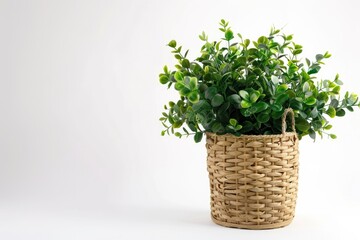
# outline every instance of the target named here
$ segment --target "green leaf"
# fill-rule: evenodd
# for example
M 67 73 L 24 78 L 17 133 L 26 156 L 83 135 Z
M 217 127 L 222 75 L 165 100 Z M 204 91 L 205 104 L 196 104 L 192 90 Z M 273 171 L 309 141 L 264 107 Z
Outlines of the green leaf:
M 310 128 L 310 124 L 305 119 L 301 117 L 298 117 L 296 120 L 296 121 L 295 125 L 297 129 L 303 132 L 305 132 Z
M 258 91 L 253 91 L 255 92 L 251 93 L 250 98 L 250 102 L 255 103 L 258 99 L 260 96 L 260 92 Z
M 336 115 L 336 111 L 334 107 L 330 105 L 327 111 L 326 110 L 326 114 L 327 114 L 332 118 L 334 118 Z
M 343 85 L 343 82 L 339 79 L 335 79 L 334 82 L 339 85 Z
M 317 108 L 315 106 L 310 113 L 311 117 L 313 118 L 317 118 L 319 113 L 318 112 Z
M 268 42 L 269 41 L 267 37 L 263 36 L 261 36 L 260 38 L 259 36 L 257 43 L 260 44 L 265 44 L 265 46 Z
M 247 108 L 251 107 L 251 103 L 245 100 L 242 100 L 241 103 L 241 107 L 243 108 Z
M 181 63 L 181 65 L 185 68 L 190 68 L 190 63 L 188 59 L 183 59 Z
M 282 84 L 280 85 L 276 88 L 277 95 L 278 94 L 285 92 L 288 88 L 288 85 L 286 84 Z
M 318 73 L 321 67 L 319 66 L 317 66 L 313 68 L 310 68 L 308 72 L 307 72 L 309 75 Z
M 320 130 L 316 132 L 320 135 L 321 139 L 323 139 L 323 135 L 322 130 L 321 132 Z
M 177 43 L 176 42 L 175 40 L 171 40 L 168 44 L 168 46 L 173 47 L 171 48 L 175 48 Z
M 322 60 L 324 57 L 322 54 L 317 54 L 316 57 L 316 61 L 318 61 L 318 62 Z
M 169 101 L 169 105 L 171 108 L 174 107 L 175 103 L 171 101 Z
M 190 102 L 193 103 L 197 103 L 199 100 L 199 95 L 197 91 L 193 91 L 191 92 L 187 95 L 187 96 Z
M 308 92 L 310 90 L 310 86 L 308 82 L 305 82 L 303 85 L 303 89 L 302 87 L 303 92 Z
M 163 69 L 165 73 L 169 73 L 169 71 L 167 66 L 166 64 L 163 68 Z
M 310 128 L 309 130 L 309 134 L 310 138 L 314 140 L 314 142 L 316 138 L 316 134 L 314 130 Z
M 174 76 L 175 80 L 179 81 L 183 81 L 184 80 L 184 76 L 182 72 L 178 71 L 174 74 Z
M 240 96 L 237 94 L 233 94 L 228 97 L 228 101 L 233 104 L 240 104 L 241 100 Z
M 211 108 L 210 104 L 205 100 L 201 100 L 199 101 L 192 106 L 193 111 L 197 112 L 201 112 L 205 110 L 207 110 Z
M 234 38 L 233 32 L 229 29 L 227 29 L 225 33 L 225 38 L 228 42 L 229 41 Z
M 183 88 L 185 87 L 183 83 L 184 82 L 176 82 L 175 85 L 175 89 L 179 91 Z
M 269 121 L 270 117 L 270 115 L 265 113 L 262 113 L 260 114 L 256 117 L 257 121 L 261 123 L 265 123 Z
M 329 99 L 329 97 L 327 93 L 325 92 L 320 92 L 317 98 L 319 101 L 322 101 L 326 103 Z
M 327 50 L 324 55 L 324 58 L 330 58 L 331 56 L 331 55 Z
M 242 108 L 240 111 L 242 115 L 246 117 L 247 118 L 252 114 L 255 112 L 250 110 L 252 109 L 246 108 Z
M 189 86 L 191 90 L 192 90 L 196 89 L 197 85 L 197 78 L 195 77 L 191 77 L 190 79 Z
M 218 115 L 224 116 L 228 113 L 225 112 L 229 109 L 230 106 L 230 103 L 228 102 L 224 102 L 226 103 L 223 103 L 220 107 L 218 111 Z
M 272 106 L 271 104 L 271 109 L 276 112 L 278 112 L 282 111 L 282 106 L 278 104 L 273 104 Z
M 242 125 L 237 125 L 235 128 L 236 131 L 238 131 L 242 129 Z
M 339 103 L 340 102 L 336 99 L 332 99 L 330 103 L 331 106 L 335 108 L 337 108 Z
M 198 89 L 202 92 L 206 92 L 205 91 L 208 87 L 206 84 L 202 83 L 200 84 Z
M 207 37 L 204 31 L 203 30 L 201 35 L 199 35 L 200 40 L 205 41 L 207 41 L 208 38 Z
M 345 116 L 346 113 L 344 109 L 338 109 L 336 112 L 336 116 L 341 117 Z
M 230 125 L 234 126 L 234 128 L 237 124 L 238 123 L 236 119 L 232 118 L 229 120 Z
M 212 98 L 211 103 L 211 104 L 213 107 L 217 107 L 221 105 L 224 101 L 224 99 L 222 95 L 218 94 L 217 94 Z
M 217 133 L 223 131 L 224 128 L 223 128 L 222 124 L 218 122 L 214 122 L 212 125 L 211 130 L 215 133 Z
M 313 92 L 309 91 L 307 92 L 305 92 L 305 98 L 308 98 L 313 95 Z
M 183 87 L 179 92 L 181 96 L 187 96 L 191 91 L 191 90 L 185 87 Z
M 350 112 L 353 112 L 354 111 L 353 107 L 349 106 L 345 108 L 347 108 Z
M 255 113 L 258 113 L 263 111 L 267 109 L 269 106 L 267 103 L 263 102 L 259 102 L 255 103 L 252 107 L 254 107 L 256 109 Z
M 294 100 L 290 102 L 290 107 L 295 110 L 302 110 L 303 108 L 303 104 L 300 102 L 296 100 Z
M 239 93 L 240 96 L 245 100 L 249 101 L 250 99 L 249 93 L 248 92 L 244 90 L 240 90 Z
M 165 84 L 169 82 L 169 78 L 165 75 L 161 75 L 163 76 L 160 76 L 159 80 L 161 84 Z
M 250 116 L 252 114 L 256 113 L 257 109 L 256 107 L 252 106 L 251 107 L 246 109 L 244 113 L 245 113 L 245 116 Z
M 172 124 L 173 128 L 180 128 L 182 126 L 183 122 L 179 121 L 176 121 L 176 122 Z
M 209 99 L 210 101 L 217 93 L 217 88 L 215 87 L 210 87 L 206 89 L 205 94 L 205 98 Z
M 302 49 L 295 49 L 293 52 L 294 55 L 298 55 L 298 54 L 302 53 Z
M 327 125 L 323 128 L 326 130 L 330 130 L 332 127 L 332 125 Z
M 334 134 L 331 134 L 329 135 L 331 139 L 336 139 L 338 137 Z
M 278 95 L 275 101 L 276 104 L 281 105 L 282 105 L 288 100 L 289 96 L 287 94 L 283 93 L 284 94 L 280 94 L 279 97 Z
M 304 100 L 304 102 L 305 104 L 310 106 L 315 104 L 317 100 L 315 99 L 317 98 L 312 97 L 310 97 Z
M 203 134 L 202 132 L 198 132 L 197 133 L 196 132 L 194 136 L 194 140 L 197 144 L 198 143 L 202 140 Z
M 343 85 L 343 83 L 339 78 L 339 74 L 336 74 L 334 82 L 339 85 Z
M 279 78 L 276 76 L 272 75 L 271 78 L 271 80 L 274 85 L 278 85 L 279 81 Z
M 303 118 L 306 119 L 308 116 L 305 112 L 301 111 L 299 111 L 299 115 Z
M 244 133 L 249 132 L 253 129 L 253 123 L 252 123 L 249 121 L 245 121 L 243 124 L 242 132 Z
M 312 121 L 312 123 L 311 123 L 314 130 L 317 131 L 320 129 L 321 129 L 322 125 L 322 122 L 319 120 L 314 120 L 316 121 Z
M 250 40 L 249 39 L 245 39 L 243 43 L 245 48 L 247 48 L 249 45 L 250 44 Z
M 194 124 L 190 123 L 187 123 L 187 124 L 191 131 L 196 132 L 197 130 Z
M 226 128 L 227 130 L 231 129 L 229 130 L 235 131 L 235 127 L 231 125 L 227 125 Z
M 339 94 L 340 90 L 340 86 L 337 86 L 333 88 L 332 93 L 337 94 Z
M 351 93 L 349 98 L 347 99 L 348 103 L 352 105 L 356 103 L 358 99 L 358 95 L 353 93 Z
M 240 67 L 245 66 L 247 63 L 247 61 L 246 57 L 242 57 L 244 56 L 240 57 L 234 60 L 234 64 L 232 65 L 232 69 L 234 69 L 234 70 L 239 68 Z
M 335 83 L 328 80 L 325 80 L 324 82 L 326 86 L 326 83 L 329 88 L 333 88 L 337 86 Z

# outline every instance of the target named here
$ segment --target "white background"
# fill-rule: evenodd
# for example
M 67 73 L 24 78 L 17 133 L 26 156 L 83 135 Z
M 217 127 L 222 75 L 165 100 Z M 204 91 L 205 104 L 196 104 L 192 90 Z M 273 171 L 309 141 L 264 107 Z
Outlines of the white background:
M 217 29 L 220 18 L 229 20 L 233 30 L 246 37 L 255 38 L 268 33 L 271 26 L 283 27 L 286 34 L 294 33 L 294 41 L 304 46 L 303 56 L 311 58 L 328 50 L 333 54 L 318 76 L 324 79 L 332 79 L 338 72 L 345 83 L 343 89 L 360 93 L 359 60 L 360 15 L 358 1 L 164 1 L 32 1 L 0 0 L 0 240 L 24 239 L 208 239 L 303 239 L 310 238 L 339 239 L 347 234 L 353 239 L 359 238 L 357 227 L 360 211 L 359 160 L 360 113 L 359 109 L 343 118 L 332 120 L 338 140 L 319 140 L 315 144 L 307 138 L 301 141 L 299 195 L 296 216 L 292 224 L 286 228 L 264 231 L 252 231 L 226 228 L 215 225 L 210 220 L 209 193 L 204 142 L 196 145 L 193 140 L 159 136 L 162 127 L 159 121 L 163 104 L 178 97 L 177 93 L 159 84 L 158 75 L 165 64 L 172 65 L 176 62 L 166 45 L 170 39 L 176 39 L 183 49 L 190 49 L 190 58 L 196 58 L 201 44 L 198 34 L 205 30 L 213 40 L 223 36 Z

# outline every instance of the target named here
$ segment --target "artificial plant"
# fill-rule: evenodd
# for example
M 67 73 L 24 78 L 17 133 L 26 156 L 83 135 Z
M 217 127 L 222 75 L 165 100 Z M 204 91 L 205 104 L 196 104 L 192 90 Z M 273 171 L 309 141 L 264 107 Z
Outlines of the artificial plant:
M 179 98 L 170 102 L 164 106 L 165 110 L 160 120 L 165 128 L 160 134 L 173 134 L 178 137 L 193 135 L 196 142 L 200 142 L 205 131 L 220 134 L 246 135 L 281 134 L 281 117 L 285 108 L 291 108 L 295 111 L 296 128 L 299 138 L 308 135 L 315 140 L 317 134 L 323 138 L 324 134 L 336 139 L 336 134 L 328 133 L 332 126 L 329 122 L 329 118 L 342 117 L 348 111 L 352 112 L 354 106 L 359 106 L 357 94 L 347 92 L 341 96 L 340 90 L 342 83 L 338 74 L 332 79 L 318 79 L 317 75 L 325 61 L 332 55 L 328 52 L 317 54 L 313 60 L 301 57 L 303 47 L 293 41 L 293 35 L 287 35 L 283 33 L 279 29 L 271 28 L 269 35 L 259 37 L 256 41 L 252 41 L 239 34 L 235 35 L 225 20 L 220 20 L 220 27 L 223 37 L 218 41 L 210 41 L 204 31 L 199 37 L 204 44 L 201 48 L 200 56 L 191 61 L 188 57 L 188 50 L 184 52 L 174 39 L 167 43 L 178 62 L 171 71 L 166 65 L 159 77 L 160 82 L 179 92 Z

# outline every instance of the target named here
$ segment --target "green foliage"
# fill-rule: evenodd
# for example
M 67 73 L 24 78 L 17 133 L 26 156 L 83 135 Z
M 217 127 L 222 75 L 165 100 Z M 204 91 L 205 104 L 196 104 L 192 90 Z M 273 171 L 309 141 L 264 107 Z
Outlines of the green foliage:
M 280 30 L 272 28 L 268 36 L 261 36 L 255 41 L 243 38 L 241 34 L 234 34 L 225 20 L 221 20 L 219 29 L 223 36 L 220 41 L 210 41 L 204 31 L 198 36 L 204 43 L 196 60 L 189 60 L 187 56 L 188 52 L 183 53 L 181 48 L 174 39 L 167 43 L 178 62 L 175 66 L 175 70 L 169 70 L 166 65 L 159 77 L 160 84 L 166 84 L 169 88 L 174 87 L 179 93 L 179 99 L 164 106 L 165 111 L 160 119 L 165 129 L 160 135 L 173 134 L 178 137 L 193 135 L 195 142 L 200 142 L 205 132 L 213 132 L 219 134 L 229 133 L 238 136 L 245 134 L 281 134 L 281 116 L 286 108 L 292 108 L 295 113 L 296 129 L 300 138 L 307 135 L 314 139 L 325 134 L 334 140 L 337 135 L 326 133 L 333 126 L 329 124 L 328 118 L 343 117 L 347 111 L 353 112 L 355 106 L 360 106 L 357 95 L 347 92 L 343 95 L 340 94 L 342 82 L 337 74 L 333 80 L 317 80 L 316 75 L 320 70 L 325 60 L 332 55 L 328 52 L 317 54 L 313 60 L 306 58 L 299 58 L 303 47 L 293 41 L 293 35 L 282 34 Z

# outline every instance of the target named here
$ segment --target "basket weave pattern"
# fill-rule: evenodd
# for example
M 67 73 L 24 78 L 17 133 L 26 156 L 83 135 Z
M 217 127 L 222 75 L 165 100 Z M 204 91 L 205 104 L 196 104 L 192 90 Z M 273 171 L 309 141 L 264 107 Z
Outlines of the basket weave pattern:
M 293 112 L 288 108 L 283 115 L 283 133 L 278 135 L 245 135 L 238 137 L 229 134 L 223 135 L 218 135 L 211 133 L 207 133 L 207 139 L 206 143 L 207 153 L 207 162 L 210 182 L 211 194 L 211 213 L 213 221 L 222 226 L 255 229 L 265 229 L 281 227 L 289 224 L 293 220 L 297 196 L 298 180 L 298 139 L 295 132 Z M 292 113 L 292 125 L 294 132 L 289 132 L 285 133 L 286 127 L 285 118 L 288 113 Z

